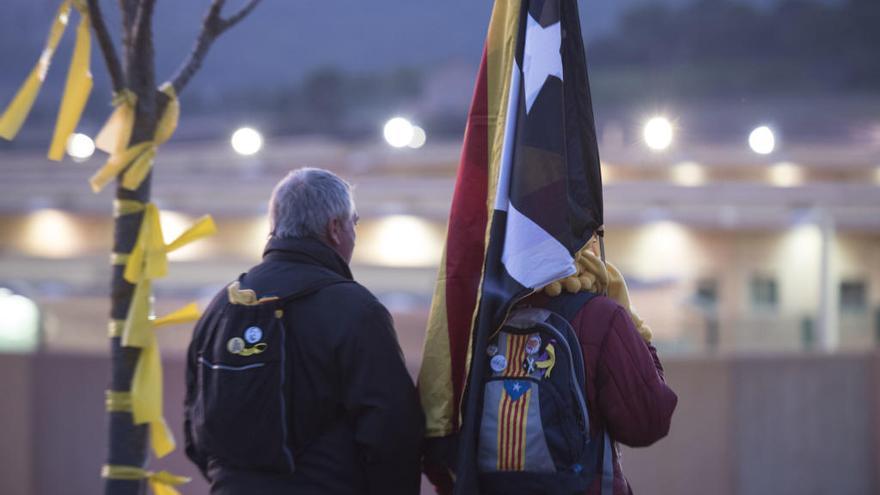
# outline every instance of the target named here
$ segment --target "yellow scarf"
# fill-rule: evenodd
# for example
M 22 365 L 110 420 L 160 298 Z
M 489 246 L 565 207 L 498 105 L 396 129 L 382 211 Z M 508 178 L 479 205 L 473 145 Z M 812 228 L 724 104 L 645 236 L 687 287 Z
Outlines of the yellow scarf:
M 637 330 L 646 342 L 650 342 L 652 338 L 652 333 L 649 327 L 637 313 L 630 299 L 625 281 L 619 270 L 607 260 L 603 263 L 596 253 L 597 243 L 595 236 L 576 256 L 577 271 L 574 275 L 552 282 L 542 289 L 544 293 L 552 297 L 560 295 L 563 290 L 570 293 L 576 293 L 582 291 L 588 291 L 606 294 L 628 310 Z

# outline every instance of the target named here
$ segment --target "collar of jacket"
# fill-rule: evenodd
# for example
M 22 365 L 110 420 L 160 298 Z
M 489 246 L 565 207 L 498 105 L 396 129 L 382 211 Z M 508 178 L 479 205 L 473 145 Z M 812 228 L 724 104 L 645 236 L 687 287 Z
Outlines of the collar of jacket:
M 328 269 L 352 281 L 354 279 L 348 265 L 335 250 L 322 241 L 312 238 L 283 238 L 271 237 L 267 243 L 263 255 L 263 261 L 279 261 L 317 265 Z

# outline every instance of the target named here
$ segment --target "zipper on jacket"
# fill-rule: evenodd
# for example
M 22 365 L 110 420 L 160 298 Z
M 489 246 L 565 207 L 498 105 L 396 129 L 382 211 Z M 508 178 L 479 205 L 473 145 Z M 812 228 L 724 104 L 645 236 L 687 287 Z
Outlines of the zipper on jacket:
M 220 364 L 215 364 L 208 361 L 202 357 L 199 357 L 199 362 L 204 365 L 211 369 L 215 370 L 238 371 L 242 371 L 262 367 L 266 364 L 264 363 L 255 363 L 247 365 L 239 366 L 235 366 Z

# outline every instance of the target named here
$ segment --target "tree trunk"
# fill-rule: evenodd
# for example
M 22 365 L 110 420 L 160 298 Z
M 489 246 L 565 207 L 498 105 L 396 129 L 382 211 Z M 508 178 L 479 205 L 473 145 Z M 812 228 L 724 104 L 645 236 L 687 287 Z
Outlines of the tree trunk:
M 138 96 L 135 118 L 129 147 L 153 139 L 158 120 L 157 93 L 155 81 L 153 41 L 150 22 L 144 22 L 138 28 L 137 38 L 129 41 L 130 49 L 126 49 L 124 58 L 129 88 Z M 108 412 L 108 435 L 107 465 L 146 467 L 149 447 L 149 424 L 135 425 L 131 412 Z M 121 337 L 110 338 L 111 362 L 110 390 L 118 392 L 130 392 L 133 376 L 141 352 L 139 348 L 121 346 Z M 117 264 L 112 267 L 110 316 L 112 320 L 125 320 L 131 303 L 135 287 L 123 277 L 125 266 Z M 141 212 L 117 216 L 114 220 L 113 253 L 130 254 L 137 240 L 144 214 Z M 144 479 L 132 480 L 105 479 L 105 495 L 141 495 L 145 493 L 146 483 Z M 117 200 L 134 200 L 145 204 L 150 201 L 152 172 L 150 172 L 140 186 L 134 191 L 126 190 L 117 180 L 115 196 Z M 151 12 L 141 13 L 149 16 Z

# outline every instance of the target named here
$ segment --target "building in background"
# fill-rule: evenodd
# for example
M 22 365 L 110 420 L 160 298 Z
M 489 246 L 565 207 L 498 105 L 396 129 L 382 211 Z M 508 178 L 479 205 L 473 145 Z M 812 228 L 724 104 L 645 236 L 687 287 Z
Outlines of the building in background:
M 601 132 L 608 256 L 625 274 L 639 310 L 654 330 L 658 346 L 666 352 L 695 353 L 718 351 L 789 351 L 805 349 L 867 349 L 876 345 L 880 336 L 880 166 L 876 159 L 877 143 L 861 142 L 806 144 L 786 143 L 771 154 L 754 153 L 743 136 L 738 144 L 673 143 L 667 150 L 656 151 L 610 126 Z M 354 182 L 361 221 L 353 268 L 359 280 L 380 295 L 396 315 L 410 364 L 418 363 L 423 330 L 443 243 L 445 226 L 457 165 L 460 143 L 430 139 L 422 149 L 392 148 L 379 141 L 351 143 L 322 137 L 266 138 L 265 147 L 250 155 L 237 154 L 226 141 L 172 143 L 164 147 L 155 170 L 154 189 L 167 239 L 172 238 L 193 221 L 192 215 L 210 213 L 217 222 L 220 234 L 173 253 L 170 277 L 156 284 L 157 307 L 172 307 L 185 299 L 204 299 L 259 259 L 269 228 L 263 216 L 272 186 L 290 169 L 304 165 L 328 168 Z M 0 170 L 0 285 L 40 303 L 46 348 L 103 352 L 111 227 L 109 192 L 94 196 L 85 182 L 101 160 L 96 156 L 50 165 L 39 150 L 3 153 Z M 180 351 L 188 336 L 182 331 L 165 344 Z

